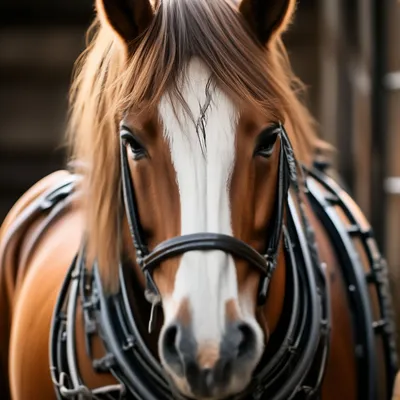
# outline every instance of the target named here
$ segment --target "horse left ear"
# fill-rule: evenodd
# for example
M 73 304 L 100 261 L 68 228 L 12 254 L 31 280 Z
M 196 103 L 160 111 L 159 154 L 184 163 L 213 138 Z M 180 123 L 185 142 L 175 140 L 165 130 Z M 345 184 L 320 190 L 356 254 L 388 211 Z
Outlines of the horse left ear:
M 238 9 L 263 45 L 265 45 L 275 37 L 281 34 L 289 25 L 296 7 L 296 0 L 242 0 Z
M 99 19 L 102 24 L 110 27 L 123 43 L 129 47 L 131 43 L 141 35 L 150 25 L 154 16 L 154 12 L 150 0 L 96 0 L 96 7 Z

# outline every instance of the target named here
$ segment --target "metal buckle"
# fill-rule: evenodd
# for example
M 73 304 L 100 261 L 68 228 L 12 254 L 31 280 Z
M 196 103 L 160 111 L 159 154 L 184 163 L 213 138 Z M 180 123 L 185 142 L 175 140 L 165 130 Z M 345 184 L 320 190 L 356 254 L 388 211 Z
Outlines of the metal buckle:
M 268 255 L 265 255 L 266 261 L 266 271 L 265 275 L 261 277 L 259 285 L 258 294 L 258 298 L 257 302 L 258 306 L 263 306 L 265 303 L 267 299 L 269 286 L 272 276 L 273 273 L 276 268 L 276 256 L 271 256 L 270 254 L 266 254 Z

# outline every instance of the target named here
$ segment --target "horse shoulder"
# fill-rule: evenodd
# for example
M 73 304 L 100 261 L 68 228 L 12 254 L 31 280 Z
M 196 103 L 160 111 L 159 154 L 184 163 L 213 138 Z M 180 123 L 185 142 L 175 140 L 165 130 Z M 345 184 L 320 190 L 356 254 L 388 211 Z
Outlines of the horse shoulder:
M 2 281 L 5 285 L 7 275 L 10 296 L 5 299 L 1 306 L 7 305 L 10 323 L 7 332 L 7 346 L 3 346 L 8 352 L 10 385 L 13 399 L 40 398 L 54 398 L 54 389 L 50 374 L 49 355 L 49 336 L 55 303 L 67 271 L 79 248 L 84 230 L 84 210 L 78 184 L 74 184 L 74 176 L 65 171 L 61 171 L 45 178 L 24 194 L 8 215 L 2 229 L 3 261 L 4 278 Z M 106 374 L 97 374 L 93 372 L 91 361 L 86 354 L 84 342 L 82 311 L 78 304 L 76 319 L 76 339 L 77 361 L 83 380 L 88 387 L 95 387 L 105 383 L 115 383 L 114 379 Z M 100 338 L 95 337 L 92 344 L 94 357 L 99 358 L 105 354 Z
M 54 305 L 66 271 L 79 245 L 82 229 L 82 208 L 72 194 L 73 175 L 65 171 L 57 171 L 38 182 L 23 195 L 9 212 L 1 228 L 0 261 L 0 305 L 4 329 L 0 329 L 1 339 L 0 346 L 2 365 L 0 382 L 9 382 L 10 386 L 5 388 L 5 394 L 11 390 L 13 399 L 38 398 L 54 398 L 54 392 L 49 372 L 48 339 Z
M 23 244 L 32 221 L 32 214 L 29 209 L 36 200 L 53 184 L 68 175 L 68 171 L 57 171 L 40 180 L 23 194 L 12 207 L 6 216 L 0 228 L 0 338 L 0 391 L 6 400 L 9 396 L 8 379 L 8 360 L 10 333 L 12 321 L 13 305 L 15 301 L 15 290 L 17 285 L 20 255 L 23 248 Z

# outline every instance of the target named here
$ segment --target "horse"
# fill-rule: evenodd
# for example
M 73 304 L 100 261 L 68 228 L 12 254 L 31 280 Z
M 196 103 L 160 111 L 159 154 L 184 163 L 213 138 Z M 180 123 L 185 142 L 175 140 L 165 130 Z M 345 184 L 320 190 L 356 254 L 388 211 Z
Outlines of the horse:
M 370 224 L 352 198 L 329 174 L 329 146 L 318 136 L 315 122 L 302 100 L 303 86 L 292 70 L 283 39 L 295 15 L 296 0 L 213 0 L 97 0 L 95 18 L 88 32 L 88 44 L 77 63 L 71 89 L 71 105 L 66 138 L 71 157 L 67 168 L 46 176 L 25 192 L 10 210 L 0 229 L 0 389 L 3 399 L 264 399 L 381 400 L 391 398 L 397 370 L 391 299 L 388 291 L 387 266 L 376 244 Z

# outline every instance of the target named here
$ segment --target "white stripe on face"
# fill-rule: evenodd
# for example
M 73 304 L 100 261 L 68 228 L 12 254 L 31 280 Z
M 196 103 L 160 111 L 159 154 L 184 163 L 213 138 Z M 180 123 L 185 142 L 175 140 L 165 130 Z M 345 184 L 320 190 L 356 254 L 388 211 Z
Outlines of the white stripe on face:
M 190 110 L 190 114 L 179 104 L 175 104 L 175 110 L 167 94 L 160 103 L 159 111 L 166 139 L 169 144 L 180 195 L 181 219 L 181 235 L 202 232 L 222 233 L 232 235 L 229 193 L 230 180 L 235 158 L 235 139 L 238 116 L 238 109 L 223 92 L 209 84 L 210 72 L 199 60 L 192 60 L 188 67 L 186 76 L 179 89 Z M 174 318 L 177 305 L 186 297 L 189 301 L 193 328 L 198 342 L 209 341 L 219 341 L 224 330 L 225 324 L 226 302 L 230 299 L 238 299 L 237 277 L 232 256 L 220 251 L 194 251 L 183 254 L 176 276 L 174 291 L 171 299 L 164 299 L 164 310 L 166 322 Z

